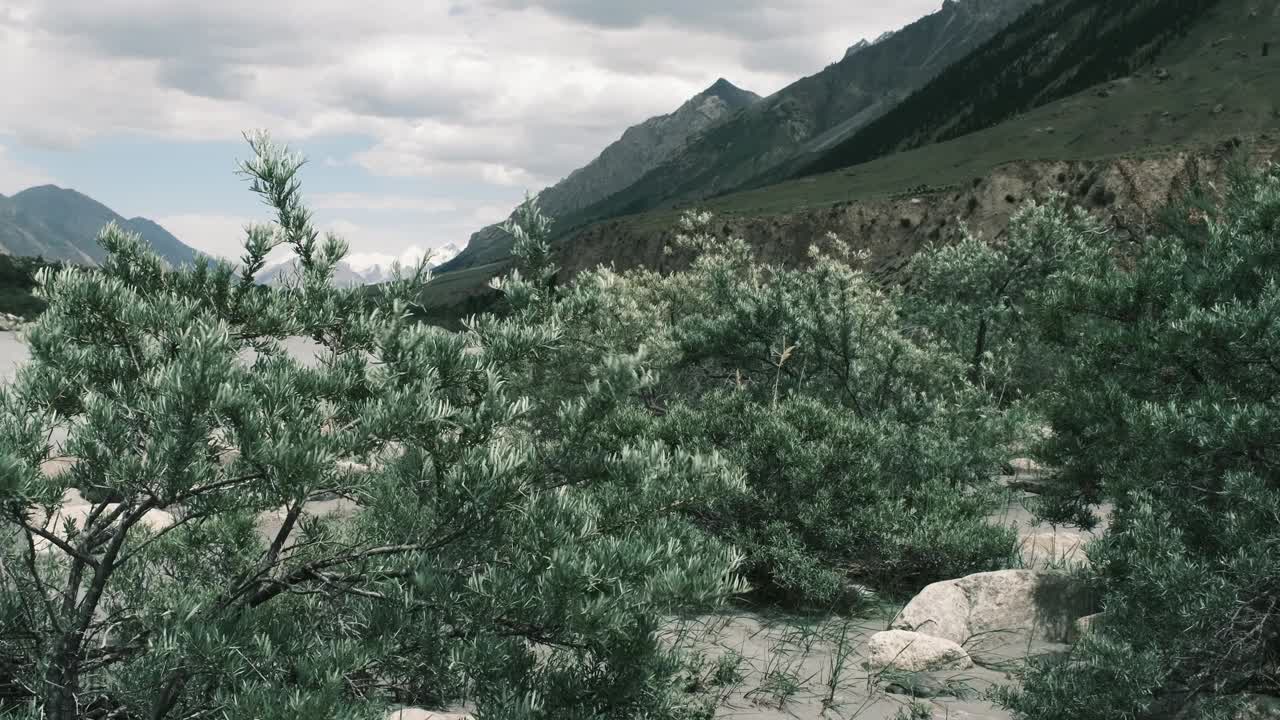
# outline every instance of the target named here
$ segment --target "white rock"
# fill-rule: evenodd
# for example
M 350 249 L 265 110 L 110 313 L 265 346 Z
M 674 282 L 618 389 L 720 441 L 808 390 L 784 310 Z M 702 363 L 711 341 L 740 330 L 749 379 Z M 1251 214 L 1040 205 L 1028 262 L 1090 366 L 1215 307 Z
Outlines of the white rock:
M 1027 458 L 1013 458 L 1008 464 L 1015 476 L 1020 475 L 1040 475 L 1044 470 L 1042 466 L 1034 460 Z
M 969 638 L 968 615 L 969 598 L 954 580 L 932 583 L 922 589 L 898 614 L 890 624 L 890 628 L 923 633 L 962 645 Z
M 78 462 L 78 458 L 64 456 L 49 459 L 42 462 L 40 466 L 40 470 L 45 477 L 50 479 L 55 478 L 70 470 Z
M 889 630 L 877 633 L 868 640 L 868 658 L 865 663 L 868 668 L 891 668 L 911 672 L 921 672 L 945 670 L 961 670 L 973 667 L 973 661 L 965 650 L 956 643 L 949 640 L 920 633 L 901 630 Z
M 1005 570 L 977 574 L 932 584 L 923 589 L 892 621 L 890 628 L 927 633 L 969 647 L 977 640 L 985 644 L 997 644 L 1017 638 L 1062 642 L 1070 635 L 1075 619 L 1093 610 L 1091 599 L 1081 585 L 1066 575 L 1032 570 Z

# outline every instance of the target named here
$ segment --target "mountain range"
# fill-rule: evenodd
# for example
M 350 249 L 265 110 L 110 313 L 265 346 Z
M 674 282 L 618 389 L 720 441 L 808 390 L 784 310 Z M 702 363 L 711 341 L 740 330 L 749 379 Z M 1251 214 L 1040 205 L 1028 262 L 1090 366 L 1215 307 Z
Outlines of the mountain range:
M 117 222 L 124 230 L 138 233 L 162 258 L 175 265 L 190 262 L 198 256 L 197 251 L 183 243 L 155 222 L 141 217 L 126 219 L 101 203 L 77 191 L 52 185 L 43 185 L 24 190 L 10 197 L 0 195 L 0 251 L 15 256 L 39 256 L 45 259 L 80 264 L 97 264 L 105 259 L 105 250 L 95 241 L 101 229 L 111 222 Z
M 724 78 L 720 78 L 705 90 L 692 97 L 671 113 L 651 118 L 627 129 L 618 140 L 606 147 L 595 159 L 537 195 L 539 206 L 546 215 L 557 217 L 581 211 L 586 207 L 632 185 L 646 173 L 683 149 L 689 139 L 760 100 L 760 96 L 737 87 Z M 488 226 L 473 234 L 459 256 L 441 267 L 442 272 L 494 261 L 508 256 L 512 239 L 498 223 Z
M 994 41 L 985 43 L 938 74 L 932 81 L 851 136 L 822 153 L 799 157 L 800 175 L 816 174 L 868 161 L 892 153 L 941 142 L 993 126 L 1013 116 L 1132 72 L 1157 55 L 1221 0 L 1128 0 L 1124 2 L 1100 2 L 1096 0 L 1059 0 L 1025 14 L 1005 28 Z M 769 179 L 784 179 L 775 172 Z
M 115 222 L 125 230 L 139 234 L 163 259 L 176 266 L 195 260 L 201 253 L 186 245 L 155 221 L 141 217 L 126 219 L 103 204 L 80 192 L 52 185 L 43 185 L 24 190 L 10 197 L 0 195 L 0 253 L 18 257 L 41 257 L 45 260 L 96 266 L 105 259 L 105 252 L 97 242 L 99 231 L 111 222 Z M 377 284 L 391 280 L 393 263 L 398 262 L 408 270 L 427 252 L 414 246 L 397 257 L 378 253 L 356 253 L 343 259 L 336 271 L 335 283 L 343 286 Z M 266 284 L 278 284 L 289 271 L 296 267 L 296 262 L 285 256 L 263 270 L 256 279 Z M 428 267 L 433 268 L 453 258 L 460 250 L 451 244 L 432 249 Z
M 743 235 L 763 257 L 803 263 L 808 244 L 829 230 L 878 253 L 886 268 L 900 267 L 916 247 L 954 237 L 961 223 L 998 232 L 1021 200 L 1054 190 L 1066 192 L 1105 217 L 1124 215 L 1194 179 L 1193 169 L 1217 167 L 1223 141 L 1249 143 L 1265 154 L 1280 137 L 1280 5 L 1276 0 L 1044 0 L 1040 3 L 999 0 L 947 0 L 941 10 L 874 42 L 859 41 L 829 68 L 750 105 L 690 137 L 681 149 L 625 189 L 557 218 L 552 241 L 564 277 L 601 263 L 666 269 L 679 266 L 680 258 L 663 253 L 681 211 L 693 206 L 716 213 L 721 231 Z M 493 296 L 488 280 L 510 266 L 509 252 L 494 243 L 465 250 L 435 276 L 422 302 L 448 325 L 455 314 L 482 311 Z M 895 72 L 905 81 L 896 91 L 883 81 Z M 863 79 L 882 82 L 876 103 Z M 888 67 L 893 62 L 915 68 L 914 72 Z
M 881 114 L 1034 6 L 1040 0 L 946 0 L 941 9 L 903 28 L 849 48 L 844 58 L 814 75 L 800 79 L 772 95 L 688 132 L 684 143 L 668 152 L 649 155 L 651 162 L 634 164 L 629 174 L 635 179 L 624 187 L 613 184 L 585 195 L 573 187 L 554 187 L 555 202 L 539 201 L 544 212 L 556 219 L 560 232 L 598 220 L 640 212 L 672 202 L 699 200 L 742 187 L 804 153 L 812 153 L 834 145 Z M 455 261 L 441 268 L 445 273 L 505 258 L 511 245 L 505 234 L 483 233 L 475 236 Z M 607 162 L 608 149 L 591 166 Z M 562 199 L 564 195 L 578 191 L 572 203 Z M 701 94 L 681 107 L 697 102 Z

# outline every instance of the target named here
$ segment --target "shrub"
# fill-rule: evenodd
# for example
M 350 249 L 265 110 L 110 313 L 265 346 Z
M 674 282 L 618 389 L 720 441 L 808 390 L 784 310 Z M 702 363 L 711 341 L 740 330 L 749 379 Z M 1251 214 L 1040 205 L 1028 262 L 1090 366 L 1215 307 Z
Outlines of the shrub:
M 42 274 L 40 293 L 50 306 L 30 332 L 31 360 L 0 393 L 0 568 L 0 663 L 35 714 L 55 720 L 110 714 L 114 717 L 374 718 L 392 701 L 434 706 L 472 698 L 485 718 L 677 718 L 694 712 L 672 687 L 679 661 L 653 639 L 657 620 L 675 609 L 708 605 L 739 591 L 736 554 L 692 527 L 676 508 L 734 491 L 736 478 L 718 459 L 622 434 L 652 379 L 638 359 L 607 355 L 583 371 L 600 379 L 579 401 L 551 407 L 516 381 L 524 370 L 508 358 L 563 355 L 562 338 L 545 322 L 492 324 L 486 333 L 454 334 L 411 323 L 409 303 L 425 280 L 422 266 L 372 298 L 330 286 L 346 244 L 332 235 L 319 241 L 298 193 L 299 160 L 259 135 L 243 171 L 276 214 L 276 224 L 250 228 L 240 271 L 223 262 L 170 270 L 135 237 L 109 225 L 99 238 L 109 255 L 100 273 L 71 268 Z M 302 276 L 278 292 L 257 292 L 252 279 L 269 250 L 287 242 L 300 258 Z M 64 451 L 80 460 L 71 471 L 50 480 L 39 472 L 54 427 L 68 432 Z M 46 525 L 71 486 L 102 491 L 73 524 Z M 299 335 L 320 343 L 320 363 L 313 367 L 290 358 L 281 341 Z M 344 498 L 354 512 L 347 520 L 310 510 L 318 499 Z M 534 293 L 534 285 L 513 278 L 512 295 Z
M 543 303 L 566 352 L 527 359 L 525 381 L 538 392 L 571 398 L 602 379 L 594 368 L 607 352 L 645 364 L 656 379 L 642 390 L 643 404 L 612 432 L 719 454 L 743 474 L 746 491 L 683 506 L 701 527 L 741 548 L 756 588 L 773 597 L 826 606 L 840 598 L 849 577 L 911 591 L 930 581 L 1000 566 L 1011 555 L 1012 533 L 986 525 L 998 500 L 989 483 L 1018 424 L 1017 414 L 1000 411 L 965 379 L 966 366 L 949 348 L 926 335 L 909 336 L 896 293 L 881 288 L 849 263 L 852 258 L 834 241 L 830 252 L 814 251 L 813 265 L 799 270 L 758 263 L 743 240 L 712 237 L 709 216 L 687 215 L 676 245 L 694 256 L 689 269 L 664 276 L 644 270 L 618 274 L 606 269 L 580 274 L 570 285 L 508 294 L 516 311 L 510 319 L 478 318 L 481 335 Z M 598 427 L 583 427 L 583 436 L 602 432 Z M 545 267 L 525 271 L 550 278 Z
M 696 405 L 678 404 L 666 417 L 663 436 L 717 449 L 746 474 L 747 491 L 695 509 L 701 525 L 733 542 L 748 558 L 745 570 L 767 597 L 831 606 L 845 599 L 847 578 L 855 578 L 885 590 L 911 593 L 927 583 L 996 567 L 1009 560 L 1013 540 L 1011 530 L 982 522 L 997 500 L 985 485 L 996 447 L 966 434 L 975 424 L 942 406 L 926 420 L 907 423 L 888 418 L 861 418 L 838 406 L 802 395 L 789 397 L 774 406 L 754 401 L 746 391 L 722 390 L 701 397 Z
M 997 243 L 965 232 L 957 243 L 930 245 L 913 257 L 908 268 L 912 290 L 904 299 L 905 313 L 916 325 L 929 330 L 968 362 L 970 380 L 986 388 L 1002 405 L 1042 389 L 1051 377 L 1055 355 L 1039 338 L 1039 329 L 1027 312 L 1038 305 L 1040 296 L 1055 285 L 1057 277 L 1081 272 L 1109 250 L 1104 228 L 1080 209 L 1072 208 L 1066 195 L 1054 193 L 1042 203 L 1028 202 L 1012 215 L 1008 233 Z
M 1006 704 L 1032 718 L 1164 718 L 1193 700 L 1203 713 L 1224 712 L 1241 693 L 1280 694 L 1280 415 L 1280 215 L 1280 171 L 1273 165 L 1256 172 L 1237 165 L 1220 193 L 1199 193 L 1171 206 L 1164 231 L 1141 242 L 1128 257 L 1100 262 L 1090 271 L 1067 275 L 1042 297 L 1037 313 L 1045 335 L 1063 362 L 1045 403 L 1055 431 L 1043 455 L 1063 467 L 1080 514 L 1091 501 L 1115 502 L 1111 532 L 1089 550 L 1105 592 L 1104 622 L 1064 660 L 1032 667 L 1023 692 L 1006 692 Z
M 43 267 L 59 267 L 60 263 L 48 263 L 39 257 L 22 257 L 0 254 L 0 311 L 28 319 L 33 318 L 45 309 L 45 303 L 33 294 L 36 284 L 36 275 Z

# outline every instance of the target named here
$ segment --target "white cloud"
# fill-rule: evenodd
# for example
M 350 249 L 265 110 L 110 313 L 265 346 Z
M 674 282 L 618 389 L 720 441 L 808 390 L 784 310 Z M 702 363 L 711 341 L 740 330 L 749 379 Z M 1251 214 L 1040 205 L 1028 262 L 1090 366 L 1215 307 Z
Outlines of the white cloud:
M 937 0 L 879 4 L 800 0 L 782 7 L 761 0 L 690 2 L 617 3 L 582 0 L 475 0 L 471 2 L 366 0 L 355 13 L 345 0 L 224 1 L 160 0 L 9 0 L 0 19 L 0 78 L 9 97 L 23 100 L 0 117 L 0 127 L 34 144 L 69 147 L 102 133 L 138 132 L 192 140 L 232 139 L 244 128 L 268 127 L 284 138 L 304 138 L 333 133 L 366 133 L 387 146 L 365 158 L 367 168 L 395 175 L 424 172 L 458 173 L 500 184 L 559 178 L 589 159 L 626 126 L 671 109 L 721 75 L 762 95 L 839 57 L 847 45 L 933 9 Z M 780 49 L 773 67 L 757 67 L 772 43 Z
M 154 220 L 184 243 L 196 249 L 209 254 L 233 260 L 238 259 L 242 255 L 246 234 L 245 229 L 248 224 L 262 222 L 262 218 L 233 216 L 214 214 L 180 214 L 159 217 Z
M 394 210 L 437 214 L 457 211 L 460 207 L 456 201 L 442 198 L 428 198 L 405 195 L 380 195 L 356 192 L 316 193 L 308 196 L 308 205 L 317 210 L 371 210 L 375 211 Z
M 0 145 L 0 194 L 11 195 L 33 186 L 57 183 L 56 179 L 50 175 L 36 168 L 31 167 L 13 158 L 5 146 Z
M 396 252 L 406 247 L 461 243 L 484 224 L 505 218 L 511 207 L 475 208 L 476 204 L 543 188 L 590 160 L 628 126 L 673 109 L 720 76 L 763 96 L 841 57 L 847 46 L 935 10 L 940 0 L 858 3 L 845 0 L 731 0 L 627 2 L 581 0 L 363 0 L 355 10 L 348 0 L 93 0 L 0 0 L 0 79 L 7 101 L 0 119 L 0 134 L 37 147 L 68 149 L 108 136 L 150 137 L 181 141 L 237 141 L 245 128 L 266 128 L 289 143 L 338 136 L 366 140 L 367 148 L 348 157 L 323 156 L 320 163 L 332 172 L 457 181 L 457 197 L 414 198 L 393 190 L 386 194 L 328 193 L 309 197 L 320 212 L 394 211 L 422 213 L 423 221 L 396 227 L 345 225 L 362 252 Z M 208 252 L 231 257 L 239 255 L 244 219 L 213 210 L 158 218 L 180 239 Z M 0 154 L 0 186 L 47 181 L 37 170 L 7 165 Z

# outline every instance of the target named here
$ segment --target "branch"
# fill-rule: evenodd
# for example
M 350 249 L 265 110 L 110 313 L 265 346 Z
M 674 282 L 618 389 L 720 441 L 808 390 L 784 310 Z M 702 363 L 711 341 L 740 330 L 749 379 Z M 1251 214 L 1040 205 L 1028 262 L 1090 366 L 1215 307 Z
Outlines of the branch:
M 122 555 L 117 564 L 118 567 L 125 564 L 134 557 L 141 554 L 148 546 L 157 541 L 170 532 L 180 527 L 197 520 L 202 520 L 213 515 L 217 511 L 210 511 L 205 513 L 198 513 L 186 516 L 174 523 L 159 530 L 152 536 L 131 551 Z
M 236 485 L 265 477 L 264 473 L 258 472 L 247 475 L 215 482 L 193 488 L 157 506 L 162 509 L 173 505 L 180 504 L 190 499 L 219 490 L 225 489 Z
M 32 525 L 19 515 L 15 513 L 15 517 L 29 535 L 34 534 L 46 540 L 74 558 L 96 570 L 99 566 L 98 562 L 90 556 L 86 555 L 55 534 L 50 532 L 39 526 Z
M 62 624 L 49 596 L 48 586 L 42 579 L 35 562 L 36 552 L 31 532 L 27 532 L 23 534 L 27 541 L 27 551 L 25 559 L 30 573 L 52 626 L 60 632 L 62 628 Z
M 458 529 L 432 544 L 409 544 L 382 546 L 343 556 L 315 561 L 297 568 L 281 579 L 268 579 L 269 585 L 260 589 L 244 602 L 249 607 L 257 607 L 295 585 L 312 578 L 320 571 L 337 566 L 378 557 L 401 555 L 416 552 L 428 552 L 451 543 L 466 534 L 467 529 Z

